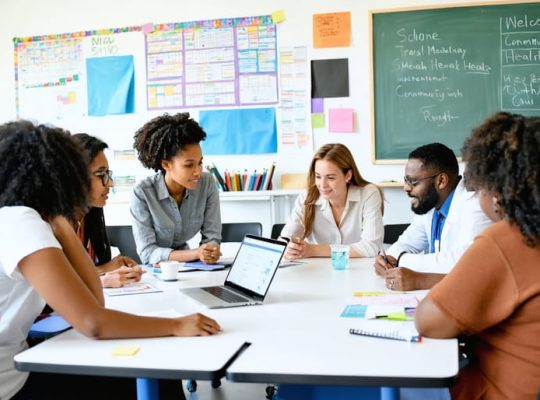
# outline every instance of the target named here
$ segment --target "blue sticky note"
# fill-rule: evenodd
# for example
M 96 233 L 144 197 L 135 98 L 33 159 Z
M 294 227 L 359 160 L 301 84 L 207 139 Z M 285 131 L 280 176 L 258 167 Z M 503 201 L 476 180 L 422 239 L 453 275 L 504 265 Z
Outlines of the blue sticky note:
M 365 318 L 365 314 L 367 309 L 367 305 L 347 305 L 341 314 L 340 317 L 351 318 Z
M 207 134 L 206 140 L 200 143 L 205 155 L 263 154 L 277 153 L 277 132 L 275 112 L 275 108 L 251 108 L 247 109 L 223 110 L 201 111 L 199 122 Z
M 134 112 L 134 61 L 133 56 L 128 56 L 95 57 L 86 59 L 87 84 L 88 98 L 88 115 L 93 116 L 101 116 L 111 114 L 122 114 Z

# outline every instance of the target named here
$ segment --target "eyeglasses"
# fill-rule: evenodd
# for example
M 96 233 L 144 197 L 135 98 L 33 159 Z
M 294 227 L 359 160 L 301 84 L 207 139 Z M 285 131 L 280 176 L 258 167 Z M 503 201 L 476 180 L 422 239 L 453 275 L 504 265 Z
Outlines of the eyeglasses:
M 106 186 L 109 182 L 113 180 L 113 171 L 109 170 L 104 170 L 106 171 L 98 171 L 93 173 L 93 175 L 100 178 L 103 185 L 104 186 Z
M 404 177 L 404 183 L 412 187 L 416 187 L 420 182 L 428 179 L 432 179 L 442 173 L 440 172 L 437 173 L 431 176 L 426 177 L 413 180 L 407 177 Z

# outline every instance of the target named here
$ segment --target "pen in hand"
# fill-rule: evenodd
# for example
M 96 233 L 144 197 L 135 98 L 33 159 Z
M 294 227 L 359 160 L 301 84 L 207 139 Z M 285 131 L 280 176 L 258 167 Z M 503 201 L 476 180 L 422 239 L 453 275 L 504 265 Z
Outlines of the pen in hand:
M 385 248 L 381 248 L 381 249 L 378 254 L 382 256 L 384 260 L 387 265 L 389 264 L 392 268 L 396 267 L 396 263 L 395 265 L 388 257 L 384 249 Z

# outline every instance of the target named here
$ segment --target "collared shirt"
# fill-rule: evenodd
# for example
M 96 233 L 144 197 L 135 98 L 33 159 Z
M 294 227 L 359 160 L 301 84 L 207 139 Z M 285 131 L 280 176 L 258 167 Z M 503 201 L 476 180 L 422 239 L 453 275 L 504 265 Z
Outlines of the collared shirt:
M 432 216 L 431 235 L 430 252 L 433 253 L 440 251 L 440 246 L 441 234 L 454 196 L 455 188 L 449 195 L 443 203 L 439 210 L 435 209 Z
M 382 245 L 384 230 L 382 218 L 382 197 L 377 187 L 371 183 L 363 187 L 351 186 L 348 191 L 345 207 L 339 225 L 335 222 L 330 203 L 320 196 L 316 203 L 312 234 L 306 237 L 307 242 L 313 244 L 348 244 L 361 255 L 365 257 L 374 257 Z M 304 219 L 306 191 L 297 197 L 294 209 L 281 233 L 282 236 L 304 236 Z
M 176 201 L 169 193 L 165 183 L 164 175 L 159 172 L 154 175 L 146 178 L 139 183 L 134 189 L 131 201 L 131 212 L 133 224 L 133 232 L 138 252 L 143 263 L 154 263 L 164 260 L 168 260 L 170 253 L 174 250 L 180 250 L 189 248 L 186 242 L 200 232 L 202 237 L 201 243 L 212 242 L 221 243 L 221 222 L 219 198 L 219 194 L 212 176 L 208 173 L 203 172 L 195 190 L 186 189 L 184 197 L 179 207 Z

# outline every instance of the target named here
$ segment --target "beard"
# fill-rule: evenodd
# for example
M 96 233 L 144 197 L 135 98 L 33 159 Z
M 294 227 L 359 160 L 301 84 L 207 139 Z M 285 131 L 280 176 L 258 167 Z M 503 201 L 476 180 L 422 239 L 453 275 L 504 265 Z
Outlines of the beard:
M 418 204 L 415 206 L 411 205 L 411 210 L 416 214 L 421 215 L 425 214 L 429 211 L 436 206 L 439 200 L 439 196 L 434 186 L 435 185 L 431 185 L 428 190 L 425 196 L 422 198 L 414 197 L 418 200 Z M 413 197 L 412 195 L 408 197 Z

